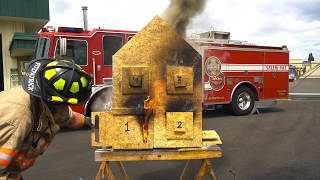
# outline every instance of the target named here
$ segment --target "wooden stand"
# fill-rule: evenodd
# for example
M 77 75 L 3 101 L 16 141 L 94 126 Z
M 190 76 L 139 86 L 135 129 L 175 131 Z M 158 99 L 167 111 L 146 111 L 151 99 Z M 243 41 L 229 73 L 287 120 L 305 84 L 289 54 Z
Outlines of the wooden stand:
M 116 162 L 120 169 L 124 180 L 129 180 L 129 177 L 126 171 L 122 162 L 125 161 L 137 161 L 160 160 L 188 160 L 179 178 L 179 180 L 185 179 L 185 174 L 190 169 L 190 160 L 200 160 L 202 161 L 199 169 L 195 178 L 197 180 L 201 180 L 206 173 L 208 173 L 211 179 L 216 180 L 216 178 L 210 159 L 215 158 L 220 158 L 222 155 L 220 147 L 213 145 L 209 147 L 197 148 L 175 149 L 170 150 L 166 149 L 152 150 L 127 151 L 121 150 L 118 151 L 110 149 L 97 149 L 95 152 L 95 161 L 102 162 L 99 169 L 95 179 L 98 180 L 105 179 L 114 180 L 116 179 L 109 165 L 110 162 Z

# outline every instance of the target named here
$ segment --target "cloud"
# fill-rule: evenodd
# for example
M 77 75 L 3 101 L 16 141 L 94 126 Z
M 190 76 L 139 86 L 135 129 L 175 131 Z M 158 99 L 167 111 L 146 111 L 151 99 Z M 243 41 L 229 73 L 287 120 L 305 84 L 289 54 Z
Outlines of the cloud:
M 269 1 L 262 4 L 263 5 L 259 7 L 260 10 L 264 12 L 268 12 L 269 14 L 278 16 L 289 15 L 294 17 L 297 19 L 306 21 L 310 22 L 311 21 L 320 21 L 320 13 L 319 9 L 320 5 L 320 1 L 314 0 L 295 0 L 287 1 L 289 0 L 285 0 L 283 1 Z
M 320 21 L 320 13 L 319 9 L 320 5 L 320 1 L 312 1 L 310 2 L 298 2 L 300 3 L 296 4 L 296 7 L 300 7 L 297 10 L 299 15 L 304 19 L 310 21 Z
M 265 45 L 278 46 L 287 45 L 290 51 L 290 58 L 307 58 L 309 53 L 312 52 L 316 58 L 320 58 L 319 33 L 320 35 L 320 11 L 318 11 L 320 4 L 320 0 L 261 0 L 257 1 L 247 0 L 209 0 L 203 13 L 192 19 L 191 23 L 188 27 L 188 34 L 197 33 L 210 30 L 222 30 L 231 32 L 231 38 L 237 40 L 241 40 L 260 45 Z M 82 16 L 81 5 L 86 4 L 89 8 L 88 12 L 89 26 L 91 28 L 121 29 L 132 30 L 139 30 L 145 26 L 155 15 L 161 15 L 169 4 L 169 0 L 154 1 L 148 0 L 139 0 L 135 1 L 129 0 L 115 0 L 111 1 L 101 0 L 84 0 L 79 3 L 75 3 L 71 0 L 50 0 L 50 7 L 51 19 L 48 25 L 63 26 L 82 26 Z
M 54 14 L 67 14 L 68 10 L 69 10 L 71 6 L 72 8 L 72 3 L 70 1 L 62 0 L 50 0 L 50 12 L 54 12 Z

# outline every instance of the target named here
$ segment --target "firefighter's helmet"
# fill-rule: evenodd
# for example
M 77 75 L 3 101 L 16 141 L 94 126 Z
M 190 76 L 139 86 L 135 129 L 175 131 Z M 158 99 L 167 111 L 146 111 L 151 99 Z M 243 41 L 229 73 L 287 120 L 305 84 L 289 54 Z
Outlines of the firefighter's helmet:
M 26 74 L 22 80 L 22 86 L 25 91 L 32 95 L 39 97 L 48 102 L 60 103 L 67 104 L 77 104 L 85 102 L 90 96 L 91 92 L 91 77 L 83 71 L 81 70 L 80 66 L 76 65 L 73 61 L 44 58 L 45 59 L 36 59 L 30 62 L 27 68 Z

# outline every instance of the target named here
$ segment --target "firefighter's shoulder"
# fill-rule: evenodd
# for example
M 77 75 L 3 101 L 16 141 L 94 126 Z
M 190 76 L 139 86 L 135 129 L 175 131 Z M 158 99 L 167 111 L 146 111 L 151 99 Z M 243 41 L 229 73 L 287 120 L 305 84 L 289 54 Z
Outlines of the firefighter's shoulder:
M 21 86 L 17 86 L 8 90 L 0 92 L 0 100 L 1 98 L 0 105 L 0 119 L 1 123 L 6 123 L 11 124 L 11 125 L 16 127 L 20 124 L 26 124 L 26 123 L 31 125 L 31 120 L 30 99 L 30 95 L 24 91 L 22 87 Z
M 0 92 L 0 100 L 1 98 L 0 104 L 8 104 L 6 103 L 14 104 L 22 106 L 29 106 L 30 104 L 30 95 L 26 92 L 23 90 L 22 86 L 18 86 L 11 88 L 7 90 L 3 91 Z

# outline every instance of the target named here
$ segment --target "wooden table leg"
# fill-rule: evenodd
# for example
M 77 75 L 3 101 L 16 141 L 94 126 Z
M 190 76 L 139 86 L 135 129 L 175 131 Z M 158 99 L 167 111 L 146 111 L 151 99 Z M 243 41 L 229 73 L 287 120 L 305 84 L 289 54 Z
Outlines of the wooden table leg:
M 123 164 L 122 161 L 117 161 L 117 163 L 119 167 L 124 180 L 129 180 L 129 178 L 128 174 L 127 174 Z
M 207 172 L 212 180 L 216 180 L 216 177 L 212 167 L 212 164 L 209 159 L 204 159 L 203 161 L 202 159 L 201 165 L 197 174 L 195 178 L 197 180 L 202 180 L 203 177 Z
M 102 162 L 100 166 L 99 170 L 96 176 L 95 180 L 101 180 L 106 179 L 107 176 L 108 180 L 115 180 L 115 178 L 109 165 L 109 162 Z
M 202 180 L 203 176 L 205 175 L 208 169 L 207 163 L 204 161 L 206 160 L 202 160 L 201 163 L 199 170 L 195 178 L 195 180 Z
M 209 159 L 204 160 L 206 161 L 208 168 L 208 172 L 211 178 L 211 179 L 216 180 L 217 179 L 214 172 L 212 163 L 211 162 Z
M 185 175 L 188 170 L 189 170 L 191 162 L 190 164 L 190 160 L 187 160 L 187 161 L 181 174 L 179 178 L 179 180 L 184 180 L 185 179 Z
M 105 175 L 104 171 L 105 167 L 105 162 L 102 162 L 100 166 L 97 174 L 95 180 L 100 180 L 104 178 L 104 173 Z
M 109 165 L 109 162 L 106 162 L 105 174 L 107 175 L 108 179 L 109 180 L 115 180 L 115 176 L 113 174 L 111 169 Z

